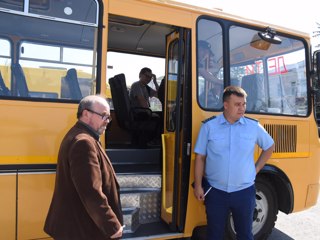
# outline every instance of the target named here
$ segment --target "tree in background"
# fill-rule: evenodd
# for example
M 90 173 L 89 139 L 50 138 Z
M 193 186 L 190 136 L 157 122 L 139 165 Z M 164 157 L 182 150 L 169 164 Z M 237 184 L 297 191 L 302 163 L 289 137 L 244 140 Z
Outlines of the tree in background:
M 320 38 L 319 40 L 320 35 L 320 23 L 316 22 L 317 27 L 319 30 L 313 31 L 313 34 L 315 35 L 312 36 L 313 38 L 318 40 L 316 45 L 314 46 L 314 50 L 320 48 Z

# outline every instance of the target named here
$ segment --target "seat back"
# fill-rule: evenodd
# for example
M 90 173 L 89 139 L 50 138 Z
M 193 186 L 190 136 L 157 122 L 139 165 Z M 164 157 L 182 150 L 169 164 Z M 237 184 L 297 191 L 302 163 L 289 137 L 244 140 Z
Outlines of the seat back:
M 119 126 L 124 129 L 130 130 L 130 124 L 133 118 L 132 119 L 131 109 L 128 90 L 126 84 L 125 74 L 119 74 L 109 79 L 109 81 L 115 113 L 118 123 Z
M 67 73 L 65 79 L 66 84 L 67 84 L 70 96 L 71 99 L 75 99 L 78 100 L 82 99 L 82 94 L 80 88 L 78 79 L 76 69 L 72 68 L 67 71 Z
M 1 74 L 1 71 L 0 74 L 0 95 L 3 96 L 8 96 L 10 95 L 10 91 L 6 86 L 4 82 L 3 78 Z
M 29 91 L 26 80 L 25 75 L 21 66 L 19 63 L 15 63 L 17 64 L 12 64 L 11 67 L 12 73 L 14 77 L 16 84 L 17 88 L 18 96 L 25 97 L 29 97 Z
M 247 95 L 247 111 L 254 111 L 258 112 L 262 110 L 265 110 L 265 100 L 264 81 L 263 76 L 260 74 L 254 74 L 250 75 L 247 75 L 243 77 L 241 83 L 241 87 L 246 91 Z

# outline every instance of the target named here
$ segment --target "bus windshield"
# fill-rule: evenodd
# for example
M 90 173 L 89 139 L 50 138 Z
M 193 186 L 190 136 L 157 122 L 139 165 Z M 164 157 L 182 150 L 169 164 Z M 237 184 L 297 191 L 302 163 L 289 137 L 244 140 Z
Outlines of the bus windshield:
M 228 34 L 229 36 L 228 48 L 230 58 L 226 59 L 230 65 L 230 69 L 228 73 L 230 84 L 240 86 L 245 89 L 248 95 L 247 100 L 247 111 L 251 112 L 288 115 L 307 116 L 308 112 L 308 106 L 305 49 L 304 44 L 302 40 L 281 36 L 281 44 L 271 44 L 262 40 L 259 36 L 258 31 L 251 28 L 233 25 L 229 30 Z M 210 54 L 205 63 L 198 62 L 198 99 L 201 106 L 206 109 L 216 110 L 220 110 L 222 106 L 221 95 L 225 79 L 223 63 L 222 46 L 223 37 L 221 27 L 217 22 L 212 20 L 203 19 L 198 22 L 199 31 L 198 34 L 198 45 L 200 50 L 204 42 L 210 45 Z M 210 80 L 204 72 L 208 72 L 214 76 L 214 81 Z M 199 49 L 198 54 L 202 53 Z

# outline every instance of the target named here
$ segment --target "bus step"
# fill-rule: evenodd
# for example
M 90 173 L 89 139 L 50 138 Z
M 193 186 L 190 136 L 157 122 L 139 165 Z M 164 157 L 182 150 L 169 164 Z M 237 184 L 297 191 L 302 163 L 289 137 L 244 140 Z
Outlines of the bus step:
M 110 159 L 112 163 L 114 169 L 117 174 L 126 173 L 126 174 L 131 173 L 131 174 L 144 173 L 161 173 L 161 155 L 160 148 L 156 149 L 112 149 L 106 148 L 106 152 Z
M 160 221 L 161 197 L 161 175 L 157 174 L 139 174 L 135 175 L 131 174 L 117 174 L 118 181 L 120 186 L 120 196 L 123 213 L 124 217 L 124 221 L 126 226 L 125 231 L 127 233 L 133 233 L 142 224 L 151 223 Z
M 117 179 L 121 188 L 161 188 L 161 175 L 159 174 L 117 174 Z
M 161 189 L 157 188 L 129 189 L 121 189 L 120 192 L 121 203 L 123 208 L 139 208 L 139 223 L 141 224 L 155 222 L 160 220 L 161 197 Z
M 123 215 L 123 219 L 125 227 L 124 229 L 124 233 L 134 233 L 140 225 L 139 220 L 139 208 L 124 208 L 122 209 Z

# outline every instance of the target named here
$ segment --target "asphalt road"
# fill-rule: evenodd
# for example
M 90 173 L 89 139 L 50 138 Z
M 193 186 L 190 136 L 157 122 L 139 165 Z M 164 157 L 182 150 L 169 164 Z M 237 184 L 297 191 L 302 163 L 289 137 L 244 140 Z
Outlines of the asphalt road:
M 320 240 L 320 196 L 318 199 L 317 205 L 307 210 L 300 212 L 294 213 L 287 215 L 279 212 L 277 221 L 274 229 L 268 240 Z

